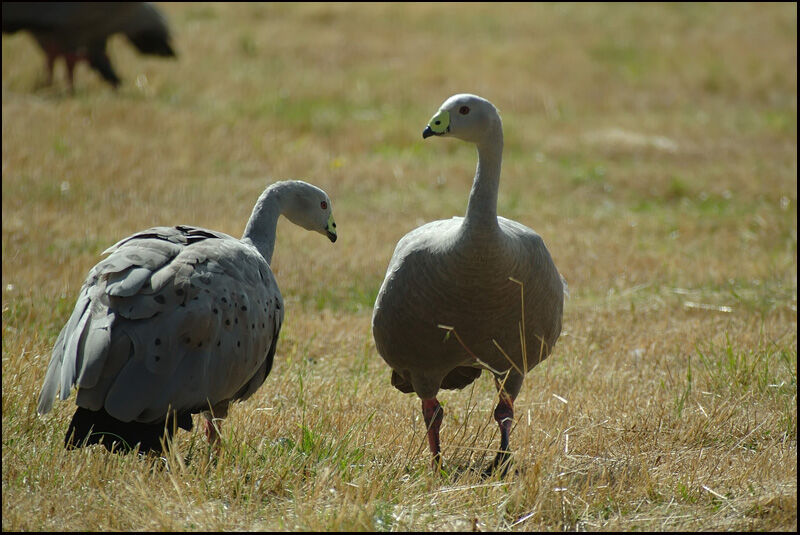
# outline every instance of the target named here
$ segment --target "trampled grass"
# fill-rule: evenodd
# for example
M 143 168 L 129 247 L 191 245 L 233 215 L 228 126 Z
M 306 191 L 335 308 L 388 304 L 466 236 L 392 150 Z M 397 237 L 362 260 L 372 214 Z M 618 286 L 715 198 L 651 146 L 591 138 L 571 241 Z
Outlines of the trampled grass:
M 29 35 L 2 36 L 2 306 L 3 530 L 791 530 L 797 528 L 797 4 L 163 4 L 174 28 L 177 62 L 140 57 L 120 37 L 110 41 L 109 52 L 124 82 L 116 94 L 83 65 L 71 96 L 59 70 L 54 88 L 40 88 L 44 59 Z M 83 279 L 102 251 L 122 237 L 154 225 L 188 223 L 240 235 L 255 199 L 269 182 L 302 177 L 329 191 L 341 236 L 335 244 L 281 221 L 273 264 L 287 307 L 273 372 L 253 399 L 233 406 L 222 428 L 224 448 L 210 464 L 202 431 L 178 434 L 176 456 L 164 461 L 108 454 L 99 448 L 68 452 L 61 446 L 74 396 L 41 419 L 34 410 L 53 342 L 69 314 Z M 514 473 L 503 479 L 479 476 L 500 441 L 492 415 L 495 393 L 488 376 L 461 392 L 443 392 L 442 446 L 449 477 L 431 473 L 419 401 L 393 389 L 370 335 L 371 307 L 397 239 L 422 222 L 463 214 L 476 162 L 474 149 L 457 140 L 421 140 L 421 130 L 443 100 L 455 92 L 473 92 L 494 101 L 503 115 L 506 143 L 498 211 L 539 231 L 570 286 L 562 335 L 551 357 L 529 373 L 515 406 Z

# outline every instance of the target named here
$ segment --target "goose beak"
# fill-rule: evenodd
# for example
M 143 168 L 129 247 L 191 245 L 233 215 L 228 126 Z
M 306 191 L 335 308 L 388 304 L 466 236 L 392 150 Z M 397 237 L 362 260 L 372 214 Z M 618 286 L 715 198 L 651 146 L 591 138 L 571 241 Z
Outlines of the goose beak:
M 333 244 L 337 239 L 336 224 L 333 218 L 332 213 L 329 217 L 327 224 L 325 228 L 326 234 L 329 239 Z
M 450 119 L 449 112 L 445 110 L 440 110 L 437 114 L 433 116 L 426 127 L 423 132 L 423 139 L 436 135 L 442 135 L 448 133 L 450 130 Z

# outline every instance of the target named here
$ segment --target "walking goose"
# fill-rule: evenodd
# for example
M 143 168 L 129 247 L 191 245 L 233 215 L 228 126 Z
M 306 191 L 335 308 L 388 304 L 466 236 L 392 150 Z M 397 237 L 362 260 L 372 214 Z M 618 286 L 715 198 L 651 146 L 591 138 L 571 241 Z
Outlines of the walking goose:
M 414 392 L 421 398 L 433 468 L 441 465 L 439 431 L 444 413 L 436 397 L 439 389 L 461 389 L 472 383 L 486 368 L 494 374 L 499 400 L 493 414 L 501 433 L 500 447 L 491 468 L 507 470 L 509 436 L 513 420 L 513 402 L 520 391 L 525 374 L 550 354 L 561 330 L 564 283 L 540 235 L 520 223 L 496 215 L 503 144 L 502 122 L 496 108 L 486 99 L 470 94 L 456 94 L 445 101 L 423 131 L 423 139 L 431 136 L 454 137 L 477 145 L 478 164 L 465 216 L 431 222 L 409 232 L 397 243 L 373 310 L 372 328 L 377 350 L 392 369 L 391 384 L 404 393 Z
M 106 52 L 107 39 L 118 32 L 124 34 L 141 53 L 166 57 L 174 57 L 175 53 L 171 46 L 169 29 L 165 18 L 154 5 L 144 2 L 118 2 L 104 3 L 82 2 L 2 2 L 2 33 L 13 33 L 20 30 L 30 31 L 46 55 L 47 60 L 46 85 L 52 84 L 54 63 L 58 57 L 65 57 L 69 86 L 73 89 L 73 70 L 78 61 L 84 60 L 116 89 L 121 82 L 113 68 Z
M 125 238 L 104 252 L 112 254 L 91 269 L 81 289 L 73 312 L 57 339 L 38 402 L 38 414 L 48 413 L 60 388 L 60 399 L 66 400 L 73 386 L 77 386 L 76 410 L 64 439 L 67 449 L 101 442 L 108 449 L 127 451 L 139 443 L 141 451 L 162 452 L 162 438 L 171 439 L 176 428 L 192 429 L 192 413 L 204 413 L 209 442 L 217 443 L 219 436 L 211 418 L 225 418 L 230 402 L 247 399 L 261 386 L 271 369 L 284 313 L 282 297 L 270 267 L 275 241 L 277 220 L 281 214 L 300 227 L 325 234 L 333 243 L 337 237 L 330 201 L 325 191 L 303 181 L 283 181 L 269 186 L 258 199 L 241 240 L 222 233 L 191 226 L 155 227 Z

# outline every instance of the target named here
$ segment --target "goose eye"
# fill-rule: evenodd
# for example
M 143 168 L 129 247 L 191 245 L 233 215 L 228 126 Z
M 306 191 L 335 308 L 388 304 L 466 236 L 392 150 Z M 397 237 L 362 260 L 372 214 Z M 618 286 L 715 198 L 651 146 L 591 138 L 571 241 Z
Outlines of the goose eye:
M 327 209 L 327 202 L 325 201 L 321 201 L 320 206 L 323 210 Z
M 468 114 L 470 110 L 468 106 L 462 106 L 461 108 L 460 106 L 459 113 L 463 115 L 464 115 Z

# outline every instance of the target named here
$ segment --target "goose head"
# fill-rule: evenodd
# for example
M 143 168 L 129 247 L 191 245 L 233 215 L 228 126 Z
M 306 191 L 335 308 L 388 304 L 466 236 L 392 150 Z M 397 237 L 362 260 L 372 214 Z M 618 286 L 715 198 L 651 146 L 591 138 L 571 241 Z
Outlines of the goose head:
M 331 242 L 335 242 L 337 238 L 336 224 L 333 217 L 331 202 L 328 196 L 322 189 L 302 181 L 292 181 L 289 188 L 291 192 L 287 197 L 283 215 L 293 223 L 311 231 L 315 231 L 327 236 Z
M 502 128 L 499 113 L 493 104 L 484 98 L 470 94 L 457 94 L 447 99 L 431 119 L 423 132 L 423 138 L 434 136 L 453 137 L 470 142 L 479 143 L 488 135 L 494 135 L 496 128 Z

